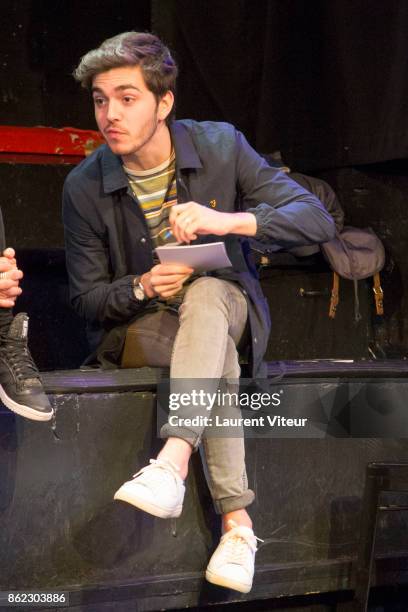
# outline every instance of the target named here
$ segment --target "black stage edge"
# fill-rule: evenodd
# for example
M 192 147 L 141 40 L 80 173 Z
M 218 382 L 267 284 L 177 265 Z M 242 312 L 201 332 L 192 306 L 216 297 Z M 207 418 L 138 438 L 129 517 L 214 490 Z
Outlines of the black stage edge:
M 69 392 L 82 393 L 98 392 L 100 389 L 106 392 L 111 391 L 141 390 L 150 391 L 155 389 L 158 382 L 168 377 L 168 369 L 152 368 L 105 370 L 85 367 L 80 369 L 43 372 L 42 377 L 47 393 L 65 393 Z M 330 360 L 308 360 L 306 361 L 281 361 L 268 363 L 268 378 L 277 380 L 291 378 L 299 379 L 304 377 L 314 379 L 323 377 L 336 378 L 408 378 L 408 360 L 382 361 Z

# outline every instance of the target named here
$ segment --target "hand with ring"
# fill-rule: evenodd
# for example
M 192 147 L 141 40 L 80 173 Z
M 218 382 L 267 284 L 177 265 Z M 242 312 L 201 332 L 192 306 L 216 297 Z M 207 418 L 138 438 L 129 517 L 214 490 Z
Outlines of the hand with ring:
M 253 213 L 245 212 L 227 212 L 215 210 L 209 206 L 202 205 L 196 202 L 191 201 L 185 203 L 172 205 L 170 212 L 169 219 L 173 235 L 178 242 L 190 243 L 192 240 L 196 240 L 199 235 L 207 235 L 212 234 L 218 236 L 223 236 L 231 233 L 246 236 L 255 236 L 257 231 L 256 217 Z
M 224 235 L 228 233 L 231 225 L 231 220 L 235 215 L 216 211 L 209 207 L 191 201 L 186 203 L 173 205 L 171 209 L 169 219 L 173 234 L 178 242 L 189 243 L 201 234 L 207 234 Z

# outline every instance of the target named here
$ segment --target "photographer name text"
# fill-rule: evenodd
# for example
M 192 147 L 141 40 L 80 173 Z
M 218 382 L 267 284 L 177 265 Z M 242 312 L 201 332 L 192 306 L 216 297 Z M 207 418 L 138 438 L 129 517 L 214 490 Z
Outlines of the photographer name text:
M 243 427 L 264 427 L 267 425 L 271 427 L 305 427 L 308 420 L 307 418 L 290 418 L 276 415 L 272 416 L 268 415 L 267 416 L 227 418 L 217 415 L 213 417 L 199 415 L 189 418 L 184 418 L 177 415 L 170 415 L 169 422 L 170 426 L 187 427 Z

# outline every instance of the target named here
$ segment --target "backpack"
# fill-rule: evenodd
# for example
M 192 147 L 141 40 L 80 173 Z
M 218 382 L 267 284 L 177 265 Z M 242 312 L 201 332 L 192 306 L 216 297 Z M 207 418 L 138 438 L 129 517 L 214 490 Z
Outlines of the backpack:
M 336 230 L 336 236 L 333 240 L 320 245 L 322 251 L 333 271 L 333 283 L 330 302 L 329 317 L 334 319 L 339 299 L 339 277 L 353 280 L 355 301 L 354 313 L 355 321 L 361 320 L 361 315 L 359 309 L 358 286 L 358 280 L 373 276 L 373 290 L 377 315 L 383 315 L 383 292 L 380 281 L 380 272 L 385 262 L 385 252 L 382 243 L 371 228 L 362 229 L 346 226 L 340 232 Z
M 318 197 L 333 218 L 336 228 L 336 236 L 332 241 L 321 244 L 320 248 L 333 271 L 333 282 L 330 300 L 329 317 L 334 319 L 339 301 L 339 276 L 354 282 L 354 317 L 356 322 L 361 321 L 358 292 L 358 280 L 373 276 L 373 288 L 377 315 L 383 315 L 383 292 L 380 281 L 380 272 L 385 262 L 384 246 L 371 228 L 361 229 L 348 226 L 344 226 L 344 213 L 340 203 L 333 189 L 324 181 L 298 173 L 290 173 L 289 176 L 299 184 Z M 296 255 L 306 255 L 308 247 L 300 247 L 290 250 Z
M 380 280 L 380 271 L 384 267 L 385 259 L 384 246 L 371 228 L 361 229 L 348 226 L 344 226 L 344 212 L 335 192 L 329 184 L 320 179 L 295 172 L 291 172 L 283 163 L 280 156 L 273 154 L 263 156 L 271 166 L 279 168 L 287 172 L 289 177 L 319 199 L 333 219 L 336 227 L 336 235 L 333 240 L 319 245 L 313 245 L 288 249 L 288 252 L 297 257 L 306 257 L 322 251 L 333 272 L 333 283 L 331 293 L 329 311 L 329 317 L 334 319 L 339 301 L 339 276 L 354 282 L 354 317 L 356 322 L 361 321 L 358 292 L 358 280 L 373 276 L 373 289 L 377 315 L 383 315 L 383 291 Z

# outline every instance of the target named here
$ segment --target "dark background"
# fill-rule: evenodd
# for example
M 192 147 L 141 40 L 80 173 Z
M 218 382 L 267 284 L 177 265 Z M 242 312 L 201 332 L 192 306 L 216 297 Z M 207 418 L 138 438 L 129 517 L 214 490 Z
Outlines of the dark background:
M 266 153 L 279 149 L 292 168 L 326 179 L 335 189 L 346 212 L 346 223 L 360 227 L 372 226 L 387 249 L 387 262 L 382 277 L 385 294 L 385 316 L 380 322 L 374 318 L 370 283 L 361 283 L 364 317 L 361 326 L 354 327 L 352 285 L 344 280 L 337 321 L 328 323 L 327 315 L 330 275 L 316 277 L 301 271 L 298 277 L 283 270 L 263 283 L 272 307 L 273 330 L 268 353 L 268 359 L 332 357 L 370 358 L 368 347 L 379 331 L 383 341 L 398 348 L 396 357 L 408 349 L 408 312 L 406 295 L 408 283 L 407 237 L 408 233 L 408 3 L 404 0 L 256 0 L 27 0 L 2 0 L 0 31 L 0 125 L 96 127 L 88 94 L 70 76 L 82 55 L 108 37 L 127 30 L 153 30 L 169 44 L 180 67 L 177 96 L 177 116 L 234 122 L 259 152 Z M 83 328 L 70 312 L 63 259 L 60 250 L 64 243 L 59 203 L 63 181 L 71 166 L 6 164 L 0 164 L 0 201 L 5 219 L 7 242 L 16 247 L 27 277 L 16 309 L 31 313 L 30 331 L 36 360 L 43 369 L 77 365 L 87 352 L 85 344 L 74 345 L 73 327 Z M 299 298 L 299 287 L 317 289 L 323 294 L 307 304 Z
M 70 75 L 82 55 L 107 37 L 129 29 L 153 30 L 168 42 L 180 65 L 177 108 L 179 117 L 230 121 L 245 132 L 254 147 L 266 153 L 279 148 L 298 169 L 315 169 L 369 163 L 408 157 L 408 3 L 404 0 L 329 0 L 177 0 L 3 0 L 1 4 L 0 49 L 1 124 L 95 127 L 90 104 Z

